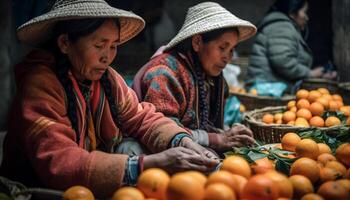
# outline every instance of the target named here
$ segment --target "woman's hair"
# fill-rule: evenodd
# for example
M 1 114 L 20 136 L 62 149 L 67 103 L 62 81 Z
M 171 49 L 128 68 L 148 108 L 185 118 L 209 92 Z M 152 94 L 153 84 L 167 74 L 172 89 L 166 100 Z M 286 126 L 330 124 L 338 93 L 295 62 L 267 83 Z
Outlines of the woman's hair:
M 207 43 L 214 40 L 218 38 L 223 34 L 227 32 L 233 31 L 237 33 L 238 37 L 239 35 L 239 31 L 237 27 L 227 27 L 229 28 L 225 28 L 214 30 L 209 32 L 203 33 L 200 34 L 204 43 Z M 179 52 L 185 53 L 184 52 L 192 51 L 192 37 L 189 38 L 181 42 L 172 48 L 171 50 L 174 49 Z
M 290 15 L 288 14 L 297 14 L 300 9 L 307 3 L 307 0 L 276 0 L 274 4 L 271 7 L 269 11 L 270 12 L 276 11 L 281 12 L 288 16 Z
M 63 54 L 58 47 L 57 42 L 58 37 L 62 34 L 67 34 L 69 42 L 73 43 L 77 42 L 79 38 L 86 36 L 92 33 L 98 29 L 107 19 L 101 18 L 94 19 L 84 19 L 72 20 L 60 21 L 56 23 L 53 29 L 53 38 L 43 45 L 43 48 L 51 52 L 55 57 L 56 63 L 55 68 L 55 72 L 59 80 L 63 86 L 65 90 L 67 98 L 67 113 L 72 125 L 72 128 L 75 129 L 77 142 L 79 145 L 80 137 L 78 129 L 78 124 L 76 110 L 77 104 L 72 82 L 68 77 L 68 72 L 72 66 L 72 65 L 66 54 Z M 115 104 L 115 100 L 111 93 L 111 84 L 107 78 L 108 74 L 108 70 L 102 76 L 100 81 L 104 88 L 105 93 L 109 103 L 113 119 L 117 126 L 120 126 L 117 107 Z M 119 20 L 115 20 L 116 25 L 120 28 Z

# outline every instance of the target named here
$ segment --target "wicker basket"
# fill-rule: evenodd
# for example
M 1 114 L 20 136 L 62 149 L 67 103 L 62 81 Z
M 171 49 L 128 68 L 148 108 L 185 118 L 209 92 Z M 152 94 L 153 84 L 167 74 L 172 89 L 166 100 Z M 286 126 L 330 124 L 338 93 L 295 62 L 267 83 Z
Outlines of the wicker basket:
M 230 92 L 230 95 L 235 96 L 238 98 L 241 103 L 245 106 L 247 110 L 251 110 L 268 107 L 275 106 L 283 106 L 287 105 L 288 102 L 295 99 L 295 96 L 289 95 L 284 96 L 281 98 L 272 97 L 268 96 L 258 96 L 250 94 L 244 94 L 240 93 Z
M 345 82 L 343 83 L 339 83 L 338 86 L 339 92 L 343 98 L 344 104 L 349 105 L 350 105 L 350 82 Z
M 331 94 L 338 93 L 338 84 L 337 82 L 325 79 L 314 78 L 312 79 L 307 79 L 303 80 L 303 81 L 300 88 L 302 89 L 311 90 L 315 90 L 319 88 L 327 88 L 330 92 Z
M 268 107 L 248 112 L 244 114 L 244 124 L 246 125 L 253 131 L 255 139 L 263 142 L 267 144 L 274 143 L 280 143 L 283 135 L 289 132 L 297 132 L 305 130 L 309 130 L 313 128 L 300 127 L 283 124 L 266 124 L 261 121 L 263 115 L 269 113 L 271 114 L 280 113 L 286 110 L 286 106 L 281 106 L 277 107 Z M 329 128 L 328 127 L 320 128 L 318 129 L 329 130 L 327 133 L 328 134 L 334 133 L 334 131 L 338 126 L 333 127 Z M 338 127 L 343 126 L 342 124 Z

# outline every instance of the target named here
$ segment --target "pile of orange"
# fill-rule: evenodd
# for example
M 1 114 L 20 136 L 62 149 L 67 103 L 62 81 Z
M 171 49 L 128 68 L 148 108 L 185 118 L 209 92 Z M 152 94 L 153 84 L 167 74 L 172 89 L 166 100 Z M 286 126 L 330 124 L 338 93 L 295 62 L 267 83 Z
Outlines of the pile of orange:
M 303 89 L 297 91 L 296 96 L 296 100 L 288 102 L 286 112 L 273 114 L 268 113 L 262 116 L 262 122 L 269 124 L 286 124 L 295 126 L 306 127 L 328 127 L 340 125 L 342 124 L 341 120 L 336 116 L 330 116 L 324 119 L 322 116 L 325 111 L 339 111 L 343 113 L 347 118 L 345 124 L 350 124 L 350 106 L 345 106 L 343 102 L 343 98 L 338 94 L 333 94 L 332 96 L 326 88 L 318 88 L 320 89 L 310 91 Z
M 194 171 L 190 171 L 177 173 L 171 176 L 162 169 L 154 168 L 148 169 L 140 174 L 136 187 L 122 187 L 115 191 L 111 200 L 221 200 L 233 200 L 242 199 L 246 200 L 269 199 L 273 200 L 292 199 L 300 199 L 304 200 L 315 199 L 350 199 L 350 143 L 345 143 L 338 147 L 334 156 L 328 151 L 322 154 L 324 147 L 315 146 L 311 141 L 298 138 L 291 133 L 286 135 L 282 142 L 282 148 L 294 149 L 298 158 L 291 166 L 289 177 L 275 170 L 273 162 L 267 158 L 259 159 L 250 165 L 244 158 L 237 155 L 230 156 L 224 159 L 220 170 L 212 173 L 207 176 L 200 172 Z M 82 199 L 93 200 L 94 196 L 88 188 L 80 186 L 75 186 L 66 190 L 64 194 L 64 200 L 75 200 Z

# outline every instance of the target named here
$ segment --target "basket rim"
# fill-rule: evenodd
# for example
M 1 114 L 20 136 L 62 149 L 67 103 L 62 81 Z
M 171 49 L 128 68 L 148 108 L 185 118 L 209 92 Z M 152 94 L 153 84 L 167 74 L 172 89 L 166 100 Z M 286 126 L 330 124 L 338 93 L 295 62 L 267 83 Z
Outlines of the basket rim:
M 270 112 L 274 111 L 283 110 L 287 109 L 287 106 L 277 106 L 275 107 L 266 107 L 261 109 L 257 109 L 244 113 L 243 118 L 246 121 L 250 124 L 254 124 L 253 125 L 267 128 L 271 128 L 284 130 L 286 129 L 299 131 L 308 130 L 316 128 L 322 130 L 329 130 L 334 129 L 338 127 L 346 127 L 350 125 L 340 125 L 329 127 L 306 127 L 296 126 L 285 124 L 266 124 L 262 122 L 257 120 L 254 116 L 254 114 L 261 112 L 266 112 L 270 111 Z
M 248 97 L 264 100 L 286 100 L 284 101 L 291 100 L 295 100 L 295 95 L 285 95 L 280 98 L 278 97 L 264 96 L 260 96 L 247 93 L 230 92 L 229 93 L 230 96 L 236 95 L 234 96 Z
M 338 85 L 338 82 L 336 81 L 326 79 L 318 78 L 307 78 L 309 79 L 305 79 L 304 78 L 303 83 L 327 83 L 331 84 Z

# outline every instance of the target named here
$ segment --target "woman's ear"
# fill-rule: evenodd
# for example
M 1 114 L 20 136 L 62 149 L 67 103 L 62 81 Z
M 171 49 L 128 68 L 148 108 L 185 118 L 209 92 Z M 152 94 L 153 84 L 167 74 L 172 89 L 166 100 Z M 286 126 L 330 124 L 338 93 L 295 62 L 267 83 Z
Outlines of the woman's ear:
M 57 39 L 57 44 L 59 48 L 62 53 L 67 54 L 69 49 L 70 43 L 68 39 L 68 35 L 66 34 L 61 34 Z
M 192 39 L 192 46 L 195 52 L 198 52 L 202 46 L 203 42 L 202 40 L 202 36 L 198 34 L 197 34 L 193 36 Z

